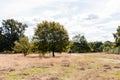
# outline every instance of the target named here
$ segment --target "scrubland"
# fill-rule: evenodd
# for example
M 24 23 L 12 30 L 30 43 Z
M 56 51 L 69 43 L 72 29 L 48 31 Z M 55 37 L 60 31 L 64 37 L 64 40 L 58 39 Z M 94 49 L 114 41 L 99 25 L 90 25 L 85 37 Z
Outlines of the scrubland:
M 21 54 L 0 54 L 0 80 L 120 80 L 120 56 L 118 55 L 113 54 L 97 53 L 93 53 L 75 54 L 68 54 L 64 53 L 62 54 L 56 54 L 56 57 L 54 58 L 49 55 L 44 56 L 46 57 L 41 57 L 37 54 L 32 54 L 28 55 L 25 57 Z

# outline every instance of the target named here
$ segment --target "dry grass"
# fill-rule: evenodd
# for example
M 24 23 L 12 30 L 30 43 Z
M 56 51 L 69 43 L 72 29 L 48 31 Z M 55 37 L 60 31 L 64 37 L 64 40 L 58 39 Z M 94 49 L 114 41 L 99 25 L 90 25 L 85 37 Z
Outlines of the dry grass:
M 1 54 L 0 57 L 0 80 L 120 80 L 120 56 L 118 55 L 111 54 L 97 53 L 89 53 L 85 54 L 76 54 L 72 55 L 66 54 L 57 54 L 55 58 L 54 58 L 47 56 L 44 58 L 40 58 L 38 54 L 31 54 L 25 57 L 21 54 Z

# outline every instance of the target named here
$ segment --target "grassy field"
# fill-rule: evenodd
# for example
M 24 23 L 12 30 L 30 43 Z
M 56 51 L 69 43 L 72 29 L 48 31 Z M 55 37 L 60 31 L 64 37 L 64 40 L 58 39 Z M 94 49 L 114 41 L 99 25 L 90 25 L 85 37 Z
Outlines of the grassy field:
M 99 53 L 88 53 L 86 54 L 71 54 L 73 55 L 65 54 L 57 54 L 55 58 L 54 58 L 47 56 L 43 58 L 41 58 L 37 55 L 39 54 L 31 54 L 25 57 L 21 54 L 0 54 L 0 80 L 120 80 L 120 55 L 109 54 Z

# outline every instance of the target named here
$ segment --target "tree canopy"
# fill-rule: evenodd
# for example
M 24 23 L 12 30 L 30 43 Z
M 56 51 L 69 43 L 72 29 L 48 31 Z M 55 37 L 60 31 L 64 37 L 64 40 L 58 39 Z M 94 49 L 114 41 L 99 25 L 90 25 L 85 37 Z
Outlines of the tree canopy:
M 28 26 L 25 24 L 16 20 L 12 19 L 2 20 L 2 25 L 0 27 L 0 52 L 20 52 L 24 53 L 25 56 L 29 49 L 32 52 L 36 52 L 44 54 L 49 52 L 50 53 L 51 51 L 54 58 L 55 54 L 53 53 L 57 52 L 61 53 L 61 52 L 65 51 L 65 52 L 69 50 L 69 52 L 77 53 L 94 52 L 103 52 L 101 51 L 120 54 L 120 27 L 119 25 L 115 33 L 113 33 L 114 39 L 115 37 L 115 42 L 113 42 L 107 41 L 103 43 L 102 41 L 87 42 L 87 41 L 84 35 L 79 35 L 81 34 L 75 35 L 69 42 L 69 38 L 67 30 L 64 27 L 64 26 L 57 22 L 51 21 L 44 21 L 36 25 L 38 26 L 35 28 L 35 32 L 32 40 L 29 44 L 29 40 L 24 34 L 25 30 Z
M 71 48 L 71 52 L 75 52 L 73 53 L 78 52 L 78 53 L 85 52 L 90 52 L 91 50 L 85 37 L 80 35 L 80 34 L 76 35 L 75 35 L 72 40 L 73 42 L 73 43 L 70 48 Z
M 113 35 L 115 39 L 115 47 L 116 47 L 120 46 L 120 26 L 118 26 L 117 31 L 117 32 L 113 34 Z
M 13 51 L 20 53 L 24 53 L 24 56 L 26 56 L 30 48 L 30 44 L 28 38 L 26 37 L 19 37 L 21 38 L 17 41 L 15 41 L 15 45 L 13 49 L 15 50 Z
M 8 20 L 3 20 L 2 22 L 2 26 L 0 28 L 0 42 L 1 48 L 0 46 L 0 51 L 9 50 L 11 51 L 14 46 L 14 42 L 20 39 L 19 38 L 19 37 L 24 35 L 25 28 L 29 27 L 27 25 L 17 21 L 18 20 L 10 19 L 6 19 Z
M 43 53 L 43 54 L 49 51 L 52 52 L 54 58 L 54 55 L 55 57 L 54 52 L 61 52 L 65 50 L 69 42 L 69 37 L 67 32 L 63 26 L 62 24 L 61 26 L 61 24 L 57 22 L 53 22 L 43 21 L 43 22 L 38 24 L 36 30 L 35 28 L 35 33 L 33 38 L 33 42 L 34 40 L 36 47 L 37 45 L 38 50 L 41 50 L 39 51 Z
M 113 43 L 109 41 L 105 41 L 103 45 L 103 51 L 105 52 L 110 50 L 111 48 L 112 50 L 113 44 Z
M 102 52 L 103 50 L 103 43 L 100 41 L 97 41 L 93 42 L 89 42 L 89 46 L 91 47 L 93 53 L 94 52 Z

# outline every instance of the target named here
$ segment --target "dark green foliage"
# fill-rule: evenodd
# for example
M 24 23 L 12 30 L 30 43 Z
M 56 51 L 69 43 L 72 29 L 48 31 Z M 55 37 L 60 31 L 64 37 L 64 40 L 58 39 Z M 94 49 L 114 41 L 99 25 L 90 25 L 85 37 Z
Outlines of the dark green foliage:
M 52 22 L 44 21 L 43 22 L 38 24 L 36 30 L 35 28 L 35 33 L 33 39 L 33 41 L 35 45 L 38 49 L 38 50 L 44 54 L 44 53 L 48 52 L 48 51 L 53 53 L 53 58 L 54 56 L 54 52 L 60 52 L 64 51 L 69 43 L 69 39 L 67 31 L 65 30 L 63 26 L 56 22 Z
M 103 47 L 103 52 L 107 52 L 111 49 L 113 48 L 113 43 L 109 41 L 105 41 L 107 42 L 104 42 Z
M 70 48 L 70 51 L 68 52 L 76 53 L 74 52 L 79 53 L 80 53 L 80 43 L 76 42 L 73 42 L 73 43 Z
M 118 26 L 117 31 L 117 32 L 113 34 L 115 41 L 115 42 L 111 44 L 113 45 L 109 46 L 110 48 L 107 52 L 107 53 L 120 54 L 120 26 Z M 110 43 L 109 42 L 109 44 L 110 44 Z
M 115 39 L 115 47 L 116 47 L 120 46 L 120 26 L 118 26 L 117 31 L 117 32 L 113 34 L 113 35 Z
M 108 51 L 108 53 L 119 54 L 120 54 L 120 26 L 118 26 L 117 31 L 117 32 L 113 34 L 113 35 L 115 39 L 115 41 L 113 45 L 114 45 L 113 48 Z
M 87 42 L 87 41 L 84 36 L 81 36 L 80 34 L 73 37 L 73 43 L 70 48 L 70 52 L 76 53 L 74 52 L 81 53 L 90 52 L 91 50 Z
M 103 43 L 101 42 L 95 41 L 97 42 L 89 42 L 89 43 L 90 48 L 91 46 L 92 52 L 102 52 L 103 50 L 103 45 L 102 47 Z
M 17 21 L 13 19 L 6 19 L 8 20 L 3 20 L 2 25 L 2 27 L 0 27 L 0 44 L 1 48 L 0 46 L 0 51 L 4 51 L 7 50 L 11 51 L 14 46 L 14 42 L 20 39 L 19 38 L 19 37 L 24 35 L 25 28 L 28 26 L 26 24 L 22 24 L 22 23 Z
M 5 44 L 4 46 L 5 43 L 5 39 L 4 41 L 5 38 L 3 37 L 5 36 L 0 33 L 0 52 L 4 51 Z

